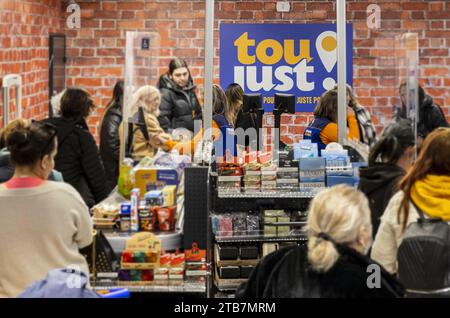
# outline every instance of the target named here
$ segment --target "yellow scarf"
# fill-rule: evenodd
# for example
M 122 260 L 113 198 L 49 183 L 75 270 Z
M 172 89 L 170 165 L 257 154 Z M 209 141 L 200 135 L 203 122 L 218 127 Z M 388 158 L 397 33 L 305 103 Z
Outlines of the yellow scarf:
M 430 217 L 437 217 L 447 221 L 450 221 L 450 176 L 427 175 L 424 179 L 415 182 L 411 189 L 411 197 L 413 201 L 417 206 L 420 209 Z

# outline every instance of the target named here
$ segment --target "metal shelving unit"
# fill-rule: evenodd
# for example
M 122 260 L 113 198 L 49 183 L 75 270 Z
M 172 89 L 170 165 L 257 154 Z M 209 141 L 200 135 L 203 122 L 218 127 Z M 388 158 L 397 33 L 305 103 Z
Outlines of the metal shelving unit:
M 262 198 L 274 198 L 278 199 L 289 198 L 302 198 L 309 199 L 313 198 L 316 193 L 308 191 L 289 191 L 277 190 L 275 191 L 253 192 L 239 192 L 241 193 L 233 192 L 219 191 L 217 195 L 221 199 L 227 198 L 232 199 L 244 199 L 253 198 L 257 199 Z
M 169 292 L 176 293 L 206 293 L 206 286 L 205 282 L 188 282 L 184 281 L 177 284 L 154 284 L 156 283 L 148 284 L 135 284 L 127 282 L 113 283 L 109 282 L 107 283 L 103 283 L 99 282 L 92 288 L 96 291 L 107 289 L 120 288 L 126 288 L 135 293 L 165 293 Z

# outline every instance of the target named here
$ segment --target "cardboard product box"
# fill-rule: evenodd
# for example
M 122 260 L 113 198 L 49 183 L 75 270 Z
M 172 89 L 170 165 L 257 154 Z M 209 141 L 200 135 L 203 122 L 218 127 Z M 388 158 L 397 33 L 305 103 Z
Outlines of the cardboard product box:
M 275 181 L 262 181 L 261 184 L 261 190 L 264 191 L 273 191 L 277 189 L 277 182 Z
M 218 191 L 236 192 L 240 192 L 241 190 L 241 182 L 242 176 L 219 176 L 218 179 Z
M 169 280 L 183 280 L 184 278 L 184 268 L 182 267 L 172 267 L 174 268 L 170 268 L 168 274 Z
M 162 193 L 164 201 L 164 206 L 172 206 L 176 204 L 177 202 L 177 187 L 174 185 L 168 185 L 170 186 L 166 186 L 162 189 Z
M 227 279 L 235 279 L 240 278 L 240 270 L 239 266 L 225 266 L 219 268 L 219 274 L 220 278 Z
M 220 260 L 236 260 L 238 257 L 238 248 L 235 246 L 222 246 L 218 245 L 219 256 Z
M 241 167 L 231 166 L 226 166 L 218 168 L 218 176 L 242 176 L 243 174 L 243 170 Z
M 290 226 L 278 226 L 277 230 L 277 234 L 280 235 L 288 235 L 290 231 Z M 277 222 L 290 222 L 290 217 L 288 216 L 282 216 L 284 217 L 279 217 L 277 218 Z
M 277 189 L 294 190 L 298 190 L 299 184 L 299 183 L 298 179 L 277 179 Z
M 142 167 L 136 169 L 135 174 L 135 187 L 140 189 L 140 193 L 143 194 L 147 193 L 148 191 L 161 189 L 167 185 L 173 185 L 177 186 L 179 181 L 179 177 L 177 172 L 175 169 L 163 168 L 148 168 Z
M 297 179 L 298 181 L 299 175 L 299 171 L 298 167 L 289 167 L 287 168 L 278 168 L 277 171 L 277 179 Z
M 154 280 L 157 281 L 164 281 L 169 279 L 169 268 L 157 268 L 155 269 L 154 270 Z
M 241 246 L 239 249 L 240 260 L 241 259 L 258 259 L 259 253 L 259 248 L 256 246 Z
M 352 186 L 354 186 L 356 180 L 355 179 L 353 176 L 327 176 L 327 186 L 330 187 L 340 184 L 346 184 Z
M 324 158 L 303 158 L 299 160 L 299 177 L 301 182 L 324 182 L 326 173 L 326 163 Z
M 264 224 L 264 235 L 277 235 L 277 227 L 272 225 L 268 225 Z M 266 217 L 265 215 L 264 219 L 264 223 L 276 223 L 277 221 L 277 217 Z

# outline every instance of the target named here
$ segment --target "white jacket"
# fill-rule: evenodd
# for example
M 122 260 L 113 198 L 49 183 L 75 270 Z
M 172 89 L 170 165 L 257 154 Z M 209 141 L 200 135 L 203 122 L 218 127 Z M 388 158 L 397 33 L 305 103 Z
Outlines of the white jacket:
M 380 226 L 376 235 L 371 254 L 371 258 L 379 263 L 389 272 L 393 274 L 397 272 L 397 252 L 403 238 L 403 233 L 402 228 L 403 218 L 400 218 L 400 222 L 398 222 L 398 211 L 404 196 L 403 192 L 399 191 L 392 197 L 381 218 Z M 420 217 L 414 206 L 410 202 L 409 209 L 409 213 L 406 227 L 411 223 L 415 222 Z

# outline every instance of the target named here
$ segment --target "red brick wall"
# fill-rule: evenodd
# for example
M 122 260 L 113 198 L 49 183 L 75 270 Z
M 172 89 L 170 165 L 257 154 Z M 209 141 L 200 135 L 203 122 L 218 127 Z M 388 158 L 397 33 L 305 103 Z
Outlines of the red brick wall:
M 60 0 L 0 0 L 0 84 L 4 75 L 14 73 L 21 74 L 23 83 L 22 98 L 23 116 L 29 118 L 44 118 L 48 113 L 48 45 L 49 33 L 63 32 Z M 3 110 L 3 89 L 0 95 L 0 109 Z M 1 122 L 0 126 L 3 125 L 3 118 L 0 117 Z
M 111 95 L 112 87 L 117 79 L 123 77 L 125 30 L 156 31 L 161 35 L 161 57 L 159 73 L 164 72 L 169 60 L 174 56 L 187 58 L 196 81 L 202 93 L 204 45 L 204 0 L 183 1 L 163 0 L 107 1 L 78 0 L 82 10 L 81 30 L 66 30 L 68 51 L 67 84 L 88 88 L 93 94 L 99 106 L 98 110 L 88 121 L 94 133 L 104 108 Z M 445 113 L 449 116 L 450 104 L 449 56 L 450 38 L 450 1 L 404 0 L 378 1 L 348 0 L 347 18 L 354 24 L 354 85 L 361 104 L 369 107 L 379 130 L 389 120 L 392 104 L 397 102 L 396 82 L 393 70 L 393 47 L 392 38 L 397 34 L 410 31 L 419 33 L 420 44 L 421 82 L 427 91 L 443 108 Z M 216 0 L 215 20 L 215 73 L 217 82 L 219 73 L 218 52 L 218 23 L 223 22 L 262 23 L 314 23 L 335 22 L 335 1 L 291 1 L 291 13 L 279 13 L 275 11 L 276 0 L 236 1 Z M 308 118 L 305 114 L 283 119 L 284 129 L 293 134 L 295 140 L 301 135 Z M 366 7 L 373 2 L 381 6 L 381 30 L 368 30 L 366 23 Z M 40 104 L 29 100 L 33 107 Z M 54 7 L 55 15 L 61 9 Z M 62 8 L 63 13 L 66 5 L 63 1 Z M 47 94 L 46 86 L 41 93 Z
M 188 59 L 197 84 L 202 88 L 203 63 L 204 1 L 180 1 L 163 0 L 159 1 L 79 1 L 83 10 L 81 31 L 67 31 L 69 51 L 68 85 L 83 85 L 92 89 L 101 107 L 106 104 L 110 96 L 112 86 L 117 78 L 123 76 L 124 30 L 139 30 L 156 31 L 160 33 L 162 41 L 160 72 L 164 72 L 168 61 L 174 56 L 184 57 Z M 403 32 L 418 32 L 420 37 L 421 82 L 429 93 L 443 106 L 445 114 L 449 114 L 450 102 L 450 81 L 448 80 L 450 60 L 448 49 L 450 42 L 450 16 L 445 13 L 450 11 L 450 4 L 445 1 L 404 1 L 396 0 L 388 1 L 348 1 L 347 18 L 354 23 L 354 84 L 361 103 L 370 108 L 379 129 L 389 120 L 393 103 L 397 103 L 396 81 L 394 76 L 392 53 L 394 36 Z M 335 22 L 335 1 L 291 1 L 292 9 L 290 13 L 276 13 L 276 0 L 242 1 L 219 1 L 215 5 L 215 75 L 218 82 L 219 73 L 218 24 L 222 22 L 265 23 L 312 23 Z M 304 115 L 285 116 L 282 129 L 294 135 L 292 139 L 297 140 L 302 133 L 305 123 L 310 119 Z M 381 30 L 372 31 L 367 28 L 366 21 L 367 16 L 366 7 L 373 2 L 378 2 L 381 8 Z M 102 108 L 90 120 L 93 130 L 102 112 Z

